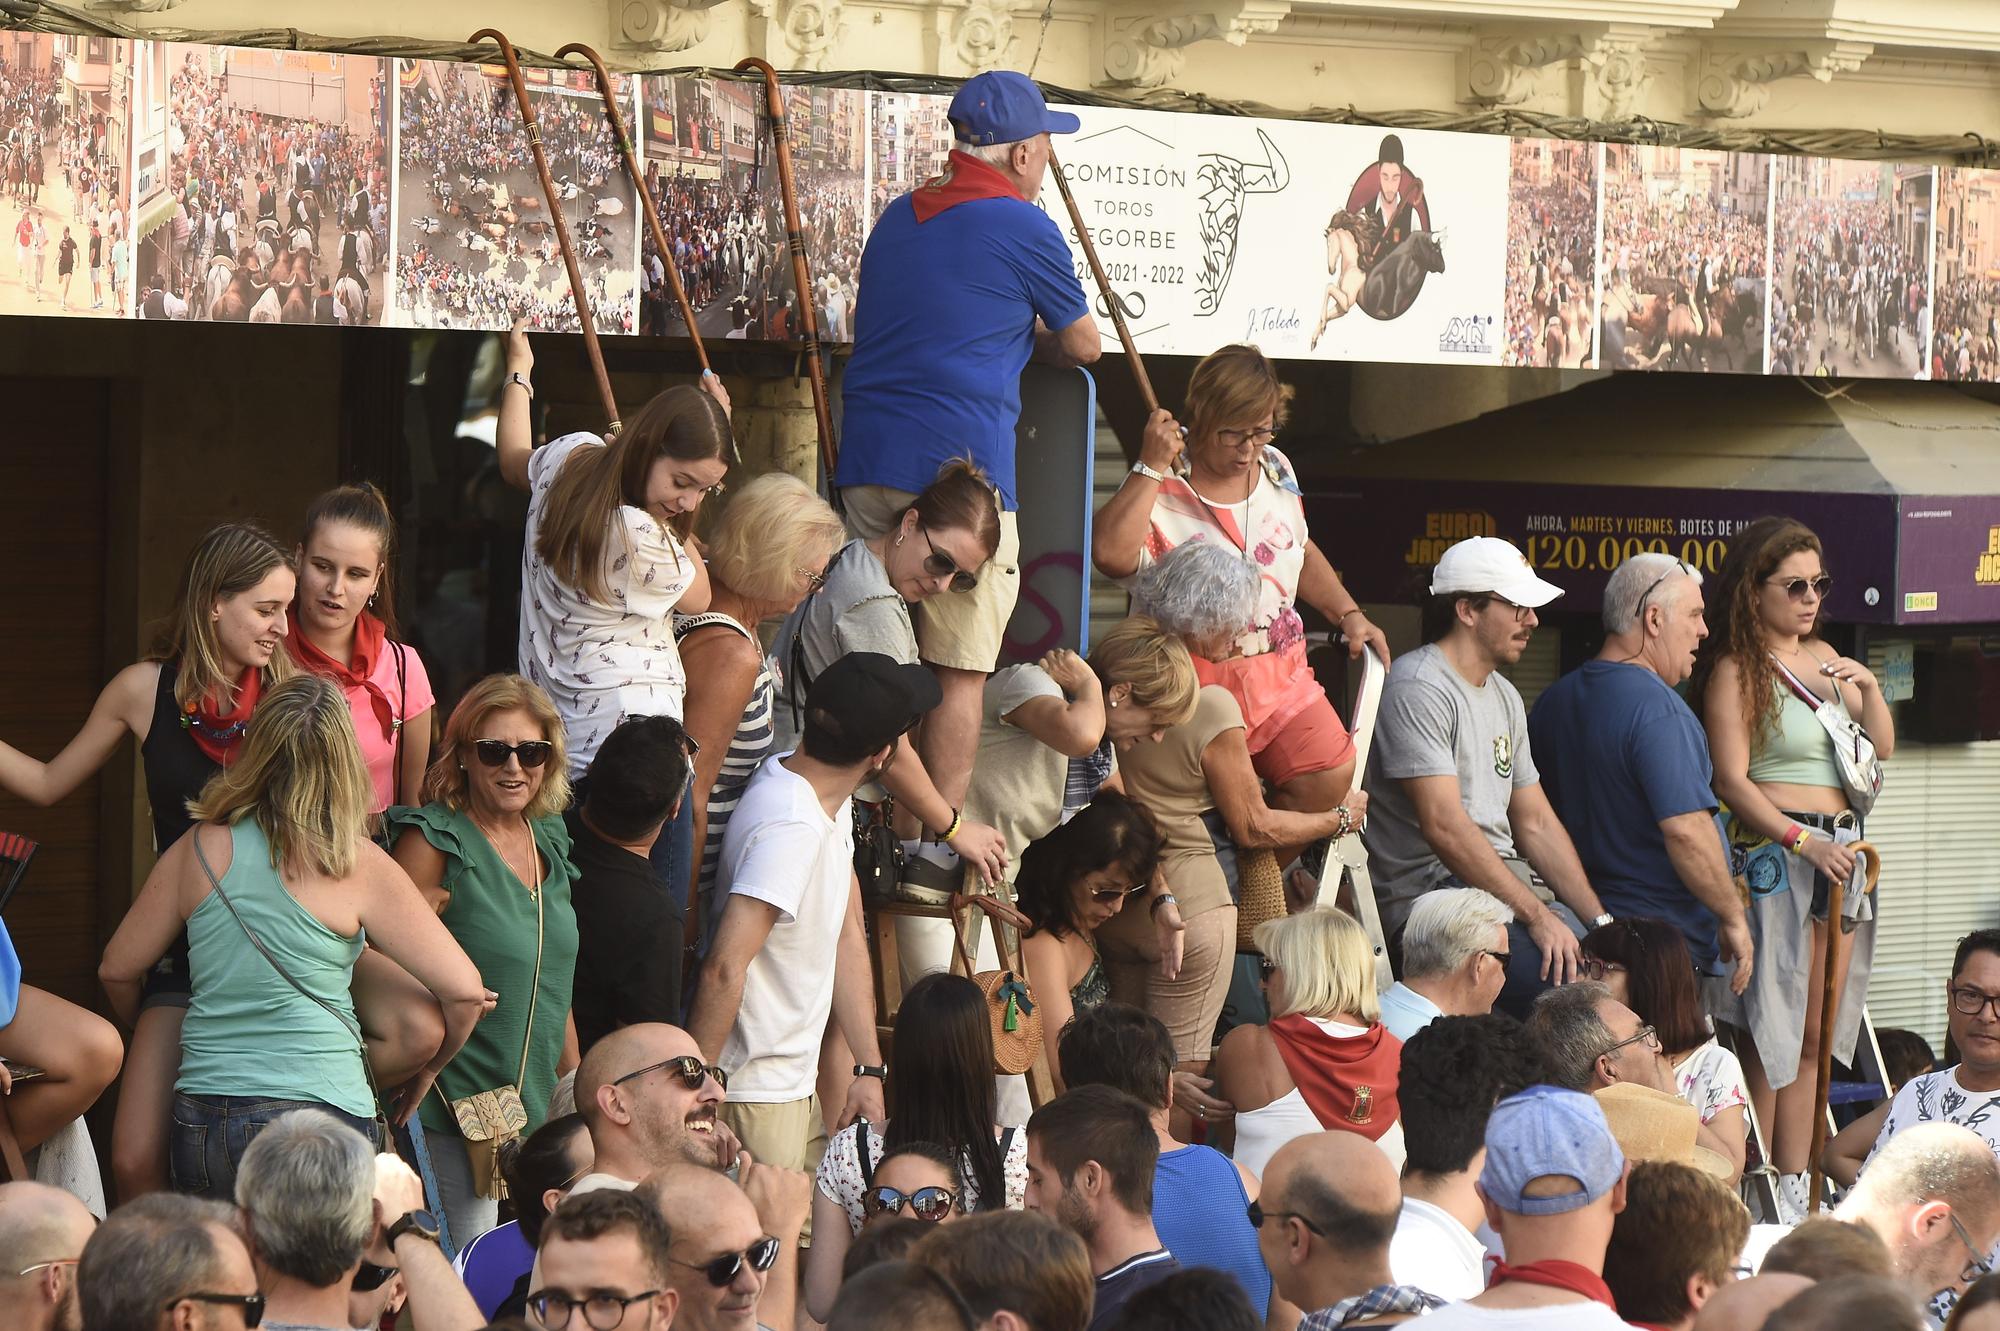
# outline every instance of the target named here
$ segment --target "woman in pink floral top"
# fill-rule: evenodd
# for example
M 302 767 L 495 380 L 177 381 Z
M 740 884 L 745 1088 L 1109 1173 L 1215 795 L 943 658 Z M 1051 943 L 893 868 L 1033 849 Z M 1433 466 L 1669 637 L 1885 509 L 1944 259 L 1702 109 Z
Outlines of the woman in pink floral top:
M 1339 805 L 1356 781 L 1352 741 L 1307 663 L 1299 600 L 1339 625 L 1355 655 L 1371 645 L 1386 662 L 1387 641 L 1361 610 L 1308 534 L 1300 490 L 1290 461 L 1271 444 L 1287 413 L 1292 393 L 1255 346 L 1223 346 L 1196 366 L 1188 391 L 1186 436 L 1170 413 L 1157 410 L 1147 424 L 1140 457 L 1122 487 L 1095 519 L 1092 558 L 1100 572 L 1129 586 L 1141 571 L 1167 551 L 1188 541 L 1211 541 L 1240 552 L 1259 569 L 1261 584 L 1255 618 L 1227 656 L 1195 657 L 1201 681 L 1227 688 L 1241 705 L 1256 773 L 1277 790 L 1273 803 L 1298 811 L 1323 812 Z M 1172 472 L 1184 451 L 1191 470 L 1183 479 Z

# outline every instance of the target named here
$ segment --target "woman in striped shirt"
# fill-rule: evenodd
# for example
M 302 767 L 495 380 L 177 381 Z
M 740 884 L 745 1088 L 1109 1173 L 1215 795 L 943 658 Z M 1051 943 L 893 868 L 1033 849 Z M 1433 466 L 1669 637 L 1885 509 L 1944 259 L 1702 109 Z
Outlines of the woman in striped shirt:
M 684 726 L 698 746 L 693 783 L 695 843 L 702 850 L 692 876 L 688 920 L 691 937 L 708 938 L 716 914 L 709 909 L 723 833 L 746 783 L 773 746 L 773 666 L 756 633 L 761 621 L 788 615 L 822 580 L 823 570 L 847 538 L 839 517 L 810 487 L 787 473 L 768 473 L 748 483 L 727 503 L 706 550 L 712 595 L 706 612 L 675 617 L 674 628 L 687 678 Z

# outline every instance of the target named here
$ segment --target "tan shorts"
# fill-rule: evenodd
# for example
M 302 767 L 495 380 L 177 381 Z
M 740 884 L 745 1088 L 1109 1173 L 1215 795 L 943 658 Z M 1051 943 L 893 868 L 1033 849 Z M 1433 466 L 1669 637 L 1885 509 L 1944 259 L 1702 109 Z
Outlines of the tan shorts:
M 1160 975 L 1158 938 L 1140 897 L 1138 910 L 1128 907 L 1097 931 L 1096 940 L 1106 970 L 1112 1000 L 1146 1008 L 1166 1026 L 1172 1038 L 1177 1060 L 1183 1063 L 1205 1063 L 1211 1056 L 1217 1025 L 1232 978 L 1235 955 L 1237 909 L 1233 904 L 1204 911 L 1187 920 L 1179 975 L 1171 982 Z
M 991 674 L 1000 656 L 1004 634 L 1018 598 L 1020 579 L 1020 548 L 1017 514 L 1003 509 L 1000 514 L 1000 541 L 994 556 L 978 571 L 978 585 L 970 593 L 945 592 L 910 607 L 918 635 L 921 659 L 927 664 Z M 891 529 L 901 512 L 918 498 L 914 493 L 881 486 L 849 486 L 840 491 L 848 528 L 855 536 L 868 540 Z
M 730 1127 L 756 1162 L 815 1175 L 828 1143 L 819 1097 L 815 1094 L 805 1099 L 771 1103 L 755 1103 L 727 1100 L 719 1107 L 719 1116 Z M 809 1213 L 798 1241 L 810 1247 L 812 1227 Z

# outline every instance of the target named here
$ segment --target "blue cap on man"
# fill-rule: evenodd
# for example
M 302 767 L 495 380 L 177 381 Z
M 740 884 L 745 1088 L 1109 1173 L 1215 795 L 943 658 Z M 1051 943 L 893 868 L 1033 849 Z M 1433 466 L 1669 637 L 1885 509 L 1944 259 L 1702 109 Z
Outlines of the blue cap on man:
M 1533 1085 L 1497 1103 L 1489 1119 L 1485 1135 L 1486 1158 L 1478 1184 L 1480 1191 L 1501 1210 L 1520 1216 L 1549 1216 L 1578 1210 L 1600 1199 L 1624 1177 L 1626 1160 L 1598 1103 L 1590 1095 L 1546 1085 Z M 1529 1185 L 1543 1178 L 1569 1179 L 1577 1185 L 1574 1189 L 1554 1194 L 1529 1192 Z
M 1050 110 L 1037 84 L 1019 72 L 1003 70 L 985 72 L 967 81 L 955 96 L 947 113 L 958 140 L 982 146 L 1026 140 L 1042 133 L 1074 133 L 1080 128 L 1080 119 L 1072 113 Z

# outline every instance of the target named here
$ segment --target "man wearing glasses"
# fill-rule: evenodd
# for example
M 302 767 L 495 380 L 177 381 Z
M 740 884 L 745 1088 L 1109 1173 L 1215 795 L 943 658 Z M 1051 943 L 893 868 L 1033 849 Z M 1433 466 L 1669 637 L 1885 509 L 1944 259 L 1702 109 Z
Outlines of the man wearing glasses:
M 235 1230 L 236 1212 L 224 1204 L 180 1194 L 152 1193 L 119 1207 L 84 1247 L 77 1275 L 85 1327 L 134 1331 L 248 1331 L 261 1323 L 265 1305 L 247 1249 Z
M 726 1094 L 726 1074 L 703 1059 L 695 1040 L 685 1031 L 659 1022 L 617 1028 L 588 1048 L 579 1067 L 575 1085 L 578 1112 L 584 1117 L 594 1155 L 593 1170 L 574 1185 L 572 1194 L 603 1188 L 629 1190 L 654 1171 L 678 1162 L 719 1170 L 734 1162 L 737 1144 L 718 1116 Z
M 78 1331 L 81 1324 L 76 1275 L 81 1254 L 98 1222 L 70 1192 L 27 1181 L 0 1184 L 0 1326 L 15 1331 Z
M 1537 576 L 1514 546 L 1497 538 L 1475 537 L 1450 546 L 1439 560 L 1431 584 L 1430 643 L 1395 659 L 1384 688 L 1367 785 L 1371 795 L 1369 851 L 1385 929 L 1394 937 L 1418 896 L 1439 886 L 1481 888 L 1511 908 L 1508 976 L 1497 1006 L 1519 1016 L 1542 988 L 1580 976 L 1582 921 L 1608 921 L 1567 833 L 1544 794 L 1530 746 L 1526 711 L 1519 693 L 1499 669 L 1519 662 L 1539 621 L 1536 612 L 1563 592 Z
M 1897 1274 L 1914 1296 L 1929 1301 L 1932 1315 L 1940 1325 L 1965 1289 L 1993 1269 L 1989 1257 L 2000 1229 L 2000 1165 L 1991 1146 L 1973 1131 L 1953 1123 L 1935 1121 L 1910 1125 L 1888 1141 L 1869 1159 L 1853 1189 L 1834 1212 L 1834 1218 L 1871 1228 L 1889 1248 Z
M 673 1324 L 679 1296 L 669 1283 L 669 1228 L 652 1206 L 629 1191 L 602 1190 L 565 1199 L 546 1221 L 525 1307 L 535 1324 L 546 1331 L 658 1331 Z
M 797 1296 L 797 1245 L 781 1243 L 765 1225 L 744 1189 L 721 1173 L 677 1164 L 648 1177 L 636 1195 L 658 1209 L 673 1236 L 666 1279 L 680 1299 L 674 1325 L 678 1331 L 754 1331 L 761 1326 L 791 1327 Z
M 1571 835 L 1585 870 L 1606 907 L 1621 917 L 1646 916 L 1666 919 L 1680 929 L 1701 975 L 1720 977 L 1722 960 L 1733 959 L 1729 988 L 1740 996 L 1748 986 L 1753 965 L 1751 933 L 1714 817 L 1717 805 L 1706 733 L 1676 689 L 1693 671 L 1697 646 L 1708 634 L 1698 571 L 1667 554 L 1646 553 L 1622 562 L 1607 581 L 1601 610 L 1606 639 L 1597 657 L 1556 681 L 1538 699 L 1529 729 L 1552 805 Z

